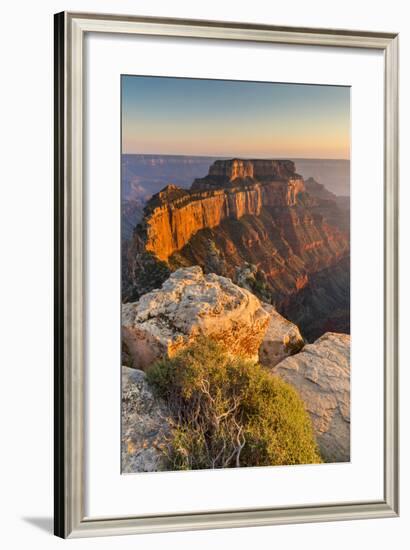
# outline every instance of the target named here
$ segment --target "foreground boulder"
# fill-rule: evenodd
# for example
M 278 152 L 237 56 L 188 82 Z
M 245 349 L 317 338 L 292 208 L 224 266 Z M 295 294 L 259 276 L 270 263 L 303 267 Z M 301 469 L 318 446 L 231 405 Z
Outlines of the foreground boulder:
M 322 457 L 327 462 L 348 462 L 350 458 L 350 336 L 345 334 L 326 333 L 312 344 L 306 345 L 301 352 L 280 362 L 272 371 L 291 384 L 298 390 L 312 419 L 314 429 Z
M 164 403 L 153 395 L 152 391 L 146 380 L 145 373 L 141 371 L 123 366 L 122 371 L 122 473 L 129 473 L 166 470 L 166 456 L 164 452 L 167 438 L 170 432 L 170 425 L 169 414 Z
M 224 344 L 232 354 L 258 361 L 258 352 L 271 318 L 257 297 L 247 290 L 236 285 L 229 279 L 212 273 L 204 275 L 200 266 L 179 269 L 171 274 L 162 287 L 142 296 L 138 302 L 123 304 L 122 309 L 122 339 L 130 359 L 130 366 L 144 370 L 157 359 L 164 356 L 171 357 L 185 347 L 199 335 L 204 335 Z

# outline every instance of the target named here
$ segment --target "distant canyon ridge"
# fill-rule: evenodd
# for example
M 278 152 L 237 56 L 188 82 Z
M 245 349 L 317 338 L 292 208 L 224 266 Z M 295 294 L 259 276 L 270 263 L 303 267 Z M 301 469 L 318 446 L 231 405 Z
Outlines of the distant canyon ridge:
M 206 272 L 225 276 L 276 307 L 281 314 L 298 325 L 307 340 L 312 341 L 328 331 L 350 333 L 350 238 L 349 229 L 350 211 L 348 161 L 316 161 L 310 160 L 302 161 L 259 159 L 221 159 L 192 157 L 162 157 L 124 155 L 122 194 L 122 302 L 133 302 L 146 293 L 160 286 L 178 268 L 198 265 Z M 302 176 L 297 170 L 300 165 L 305 171 Z M 124 170 L 128 179 L 124 185 Z

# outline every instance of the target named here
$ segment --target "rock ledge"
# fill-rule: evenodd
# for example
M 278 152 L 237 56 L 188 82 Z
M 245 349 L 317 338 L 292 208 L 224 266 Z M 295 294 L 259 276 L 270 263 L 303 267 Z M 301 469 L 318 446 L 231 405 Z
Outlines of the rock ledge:
M 301 352 L 283 360 L 272 369 L 273 373 L 278 375 L 291 384 L 298 390 L 312 419 L 314 429 L 323 459 L 327 462 L 348 462 L 350 458 L 350 335 L 335 333 L 326 333 L 312 344 L 306 345 Z

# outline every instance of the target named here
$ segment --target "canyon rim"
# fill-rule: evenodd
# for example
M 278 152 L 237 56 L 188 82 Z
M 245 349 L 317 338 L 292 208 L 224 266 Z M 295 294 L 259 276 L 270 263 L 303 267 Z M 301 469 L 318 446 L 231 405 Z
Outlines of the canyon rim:
M 122 426 L 121 459 L 123 473 L 305 464 L 350 461 L 350 91 L 348 87 L 140 76 L 122 76 L 121 241 L 122 347 Z

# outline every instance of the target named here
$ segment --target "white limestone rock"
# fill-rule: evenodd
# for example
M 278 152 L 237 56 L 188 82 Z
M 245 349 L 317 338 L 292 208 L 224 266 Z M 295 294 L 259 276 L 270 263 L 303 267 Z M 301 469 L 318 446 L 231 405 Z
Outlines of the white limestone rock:
M 164 356 L 172 356 L 200 335 L 205 335 L 223 343 L 232 354 L 239 355 L 257 361 L 258 352 L 270 320 L 270 314 L 266 311 L 257 297 L 247 290 L 236 285 L 229 279 L 212 273 L 205 275 L 199 266 L 178 269 L 163 283 L 162 287 L 142 296 L 138 302 L 123 304 L 122 309 L 122 338 L 131 359 L 131 366 L 144 370 L 157 359 Z
M 350 458 L 350 335 L 335 333 L 326 333 L 312 344 L 306 345 L 301 352 L 283 360 L 272 369 L 272 373 L 278 375 L 297 389 L 305 404 L 307 410 L 310 414 L 322 457 L 327 462 L 348 462 Z
M 152 391 L 146 380 L 146 375 L 142 371 L 123 366 L 122 371 L 122 473 L 133 473 L 166 470 L 166 455 L 167 439 L 170 434 L 171 420 L 166 406 L 158 397 L 154 396 Z

